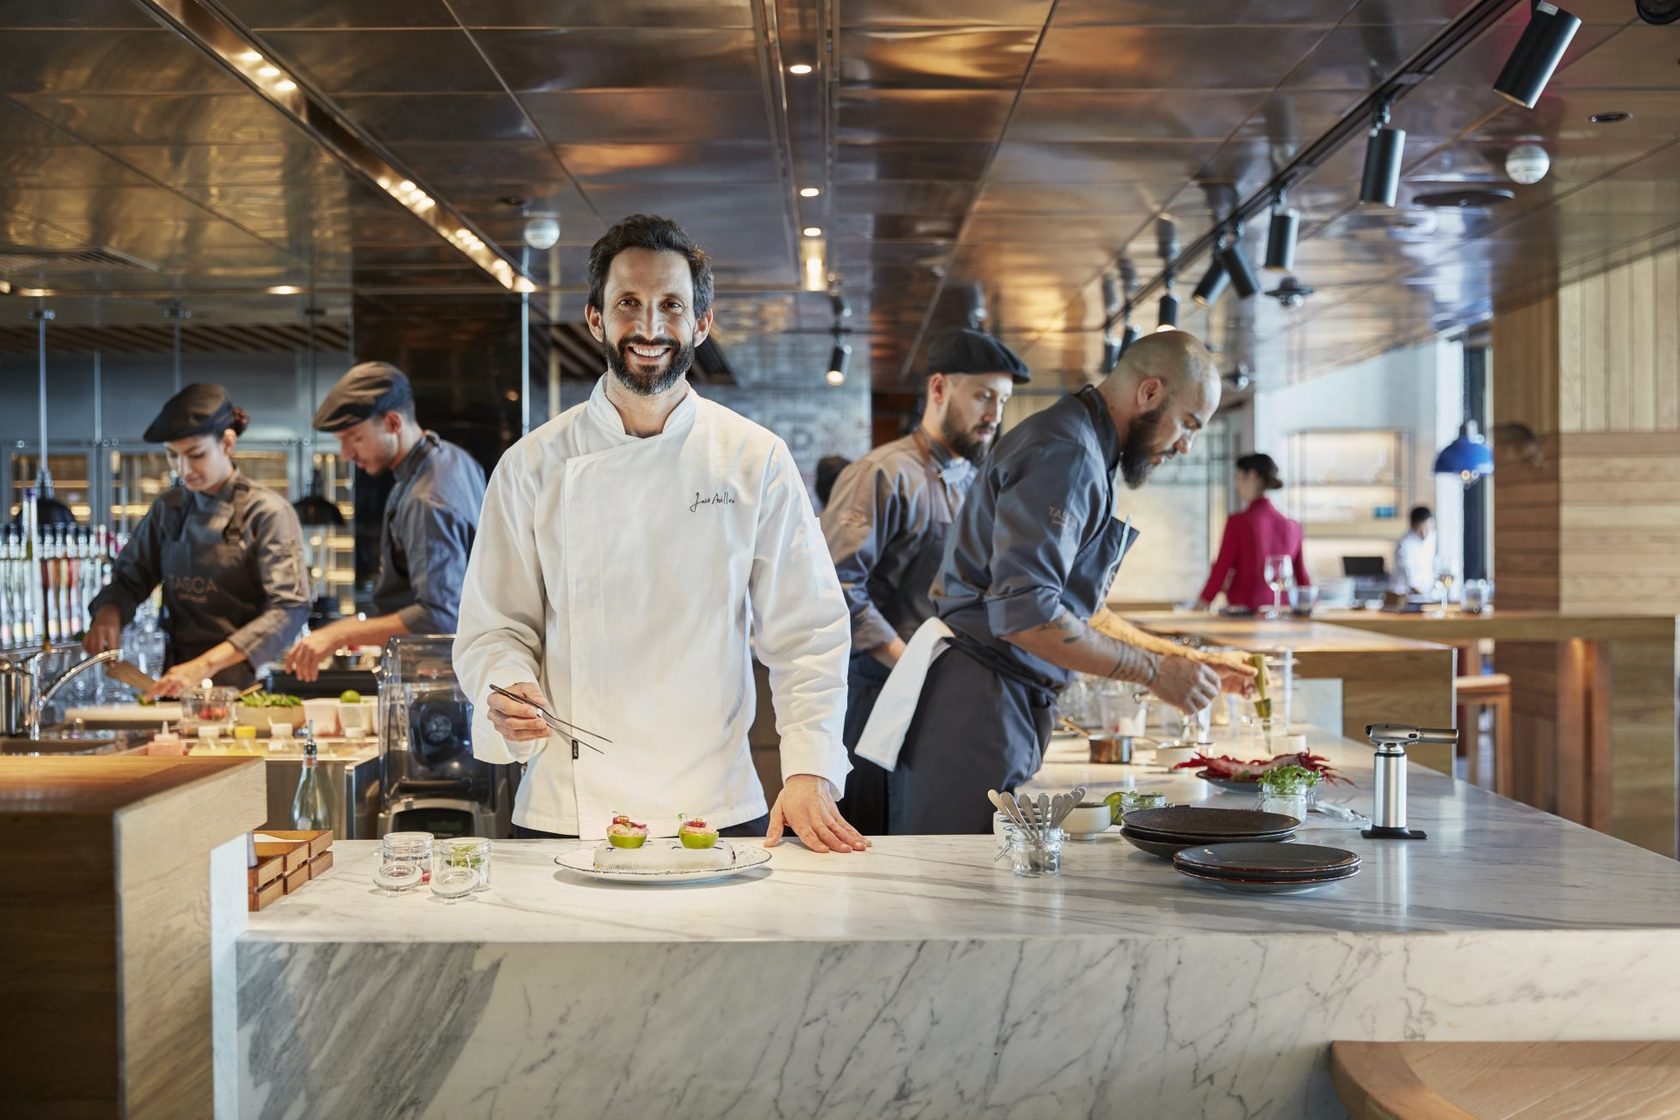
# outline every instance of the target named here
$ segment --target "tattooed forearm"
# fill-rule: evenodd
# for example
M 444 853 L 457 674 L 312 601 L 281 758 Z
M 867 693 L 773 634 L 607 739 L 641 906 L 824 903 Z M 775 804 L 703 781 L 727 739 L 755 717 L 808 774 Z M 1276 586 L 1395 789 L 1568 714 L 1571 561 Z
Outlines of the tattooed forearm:
M 1056 618 L 1025 631 L 1006 636 L 1007 640 L 1034 655 L 1068 669 L 1130 682 L 1147 684 L 1154 679 L 1161 655 L 1107 635 L 1070 613 L 1063 610 Z

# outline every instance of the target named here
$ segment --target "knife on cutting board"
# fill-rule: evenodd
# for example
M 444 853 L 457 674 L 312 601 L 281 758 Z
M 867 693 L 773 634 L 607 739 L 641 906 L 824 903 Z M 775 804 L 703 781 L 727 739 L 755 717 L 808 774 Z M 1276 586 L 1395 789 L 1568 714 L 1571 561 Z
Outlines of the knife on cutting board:
M 145 692 L 155 688 L 158 682 L 130 663 L 122 660 L 110 661 L 106 666 L 107 675 L 113 679 L 132 688 Z

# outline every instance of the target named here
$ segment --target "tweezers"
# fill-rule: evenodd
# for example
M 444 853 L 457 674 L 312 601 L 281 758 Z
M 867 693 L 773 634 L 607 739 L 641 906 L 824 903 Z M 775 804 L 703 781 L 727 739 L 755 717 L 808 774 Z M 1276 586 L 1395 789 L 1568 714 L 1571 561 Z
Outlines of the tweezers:
M 578 735 L 588 736 L 609 744 L 612 740 L 560 719 L 541 706 L 500 686 L 491 684 L 491 691 L 521 704 L 527 705 L 537 711 L 543 720 L 552 730 L 566 738 L 571 739 Z M 577 739 L 580 744 L 600 754 L 606 754 L 600 748 L 586 741 Z

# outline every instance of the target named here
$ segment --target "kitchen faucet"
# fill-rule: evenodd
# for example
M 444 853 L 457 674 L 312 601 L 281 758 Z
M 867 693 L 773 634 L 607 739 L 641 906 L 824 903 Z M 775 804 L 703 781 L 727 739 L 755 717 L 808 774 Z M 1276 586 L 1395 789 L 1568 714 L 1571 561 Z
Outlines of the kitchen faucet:
M 45 689 L 37 687 L 30 707 L 27 733 L 30 740 L 41 739 L 41 720 L 44 709 L 67 684 L 93 667 L 120 659 L 122 655 L 121 648 L 113 648 L 102 652 L 77 663 L 60 675 Z M 35 673 L 39 676 L 39 655 L 31 659 Z

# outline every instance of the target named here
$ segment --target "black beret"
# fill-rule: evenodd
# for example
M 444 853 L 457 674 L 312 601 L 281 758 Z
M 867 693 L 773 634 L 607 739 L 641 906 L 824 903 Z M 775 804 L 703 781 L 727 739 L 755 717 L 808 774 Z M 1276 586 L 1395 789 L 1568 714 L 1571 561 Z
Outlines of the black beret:
M 957 327 L 943 334 L 929 344 L 927 371 L 930 375 L 936 372 L 951 374 L 980 373 L 1008 373 L 1017 385 L 1030 382 L 1030 371 L 1024 362 L 997 338 L 976 330 Z
M 222 431 L 236 427 L 234 407 L 224 387 L 214 384 L 190 384 L 170 398 L 142 435 L 146 442 L 163 443 L 199 435 L 219 435 Z
M 413 396 L 409 381 L 397 367 L 385 362 L 371 361 L 356 365 L 341 378 L 328 393 L 314 415 L 312 425 L 315 430 L 328 433 L 340 431 L 368 419 L 392 411 L 402 411 L 412 404 Z

